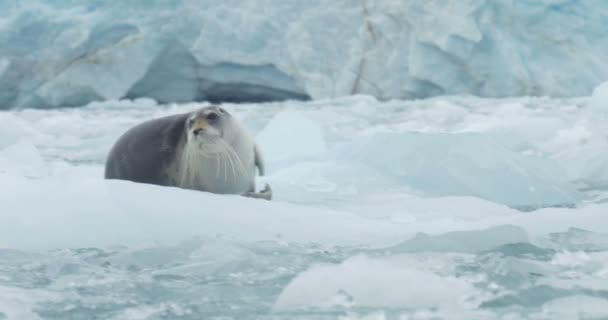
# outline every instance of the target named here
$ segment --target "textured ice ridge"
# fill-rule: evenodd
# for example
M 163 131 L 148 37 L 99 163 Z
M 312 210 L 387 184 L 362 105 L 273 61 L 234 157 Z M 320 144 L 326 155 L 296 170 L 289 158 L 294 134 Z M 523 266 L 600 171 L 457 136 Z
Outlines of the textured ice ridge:
M 95 100 L 147 97 L 163 102 L 202 101 L 260 101 L 336 97 L 355 93 L 372 95 L 382 99 L 427 97 L 442 94 L 472 94 L 491 97 L 529 95 L 574 96 L 588 95 L 595 86 L 608 78 L 608 38 L 604 37 L 608 29 L 603 17 L 608 16 L 608 3 L 601 0 L 528 0 L 524 1 L 446 0 L 391 1 L 373 0 L 311 1 L 237 0 L 197 0 L 105 1 L 39 0 L 23 1 L 0 0 L 0 108 L 76 106 Z

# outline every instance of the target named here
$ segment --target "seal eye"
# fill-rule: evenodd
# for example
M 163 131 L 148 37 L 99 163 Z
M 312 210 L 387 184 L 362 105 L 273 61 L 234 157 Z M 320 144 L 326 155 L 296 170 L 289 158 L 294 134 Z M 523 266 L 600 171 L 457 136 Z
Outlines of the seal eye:
M 208 121 L 213 122 L 217 121 L 219 118 L 219 116 L 215 113 L 209 113 L 206 118 L 207 118 Z

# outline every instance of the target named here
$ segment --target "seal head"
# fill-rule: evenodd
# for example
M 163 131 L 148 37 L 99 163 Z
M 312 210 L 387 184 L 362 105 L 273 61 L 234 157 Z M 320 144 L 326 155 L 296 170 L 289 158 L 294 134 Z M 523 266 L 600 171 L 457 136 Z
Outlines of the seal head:
M 209 107 L 193 113 L 186 119 L 185 130 L 186 140 L 181 153 L 181 159 L 175 162 L 176 166 L 170 175 L 178 178 L 178 186 L 185 188 L 194 189 L 218 193 L 241 193 L 252 190 L 255 186 L 255 172 L 257 164 L 257 146 L 247 131 L 224 109 L 217 107 Z

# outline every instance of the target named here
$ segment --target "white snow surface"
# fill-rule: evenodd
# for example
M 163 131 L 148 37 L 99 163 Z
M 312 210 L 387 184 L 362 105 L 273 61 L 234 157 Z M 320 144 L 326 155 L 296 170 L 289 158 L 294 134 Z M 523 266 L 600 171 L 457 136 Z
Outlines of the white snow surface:
M 103 163 L 111 145 L 129 127 L 146 119 L 192 110 L 205 104 L 157 105 L 150 101 L 112 101 L 76 109 L 11 111 L 0 113 L 0 156 L 2 193 L 0 197 L 0 243 L 7 248 L 58 248 L 75 246 L 148 245 L 157 241 L 171 245 L 192 236 L 221 234 L 245 240 L 284 239 L 336 244 L 384 244 L 406 239 L 419 232 L 434 233 L 490 227 L 505 224 L 521 226 L 535 235 L 572 227 L 602 232 L 601 213 L 604 209 L 602 188 L 608 184 L 606 123 L 598 121 L 588 111 L 594 99 L 557 100 L 528 98 L 497 100 L 457 97 L 415 101 L 378 102 L 372 97 L 355 97 L 304 103 L 278 103 L 262 105 L 226 105 L 257 137 L 266 162 L 267 174 L 257 184 L 269 183 L 274 188 L 275 200 L 271 202 L 103 179 Z
M 522 96 L 587 96 L 594 87 L 608 78 L 608 68 L 604 62 L 608 57 L 608 26 L 603 19 L 608 13 L 608 3 L 601 0 L 558 1 L 426 0 L 394 1 L 377 0 L 303 1 L 246 0 L 112 1 L 33 0 L 25 1 L 1 0 L 0 5 L 0 108 L 76 106 L 95 100 L 148 97 L 164 102 L 178 102 L 218 98 L 328 98 L 365 93 L 383 99 L 428 97 L 446 94 L 471 94 L 489 97 Z
M 574 318 L 580 314 L 603 317 L 608 265 L 607 191 L 608 179 L 608 122 L 597 116 L 606 102 L 605 85 L 598 87 L 592 97 L 563 99 L 537 98 L 490 99 L 455 96 L 412 101 L 396 100 L 381 102 L 369 95 L 304 102 L 222 105 L 254 133 L 266 160 L 267 175 L 259 179 L 259 187 L 268 182 L 276 193 L 273 202 L 103 179 L 103 162 L 113 142 L 128 128 L 144 120 L 190 110 L 206 105 L 202 103 L 160 105 L 150 100 L 110 101 L 74 108 L 43 110 L 13 110 L 0 113 L 0 317 L 29 319 L 68 318 L 149 319 L 230 315 L 239 318 L 275 319 L 271 314 L 321 319 L 395 318 L 398 314 L 418 319 Z

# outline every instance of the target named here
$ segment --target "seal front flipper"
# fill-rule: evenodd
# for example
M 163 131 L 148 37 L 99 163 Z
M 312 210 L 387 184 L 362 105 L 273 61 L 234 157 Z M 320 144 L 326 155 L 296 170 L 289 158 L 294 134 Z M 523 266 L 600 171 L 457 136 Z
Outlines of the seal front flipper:
M 264 189 L 262 191 L 258 192 L 247 192 L 241 195 L 243 196 L 257 199 L 272 200 L 272 190 L 268 184 L 266 184 Z

